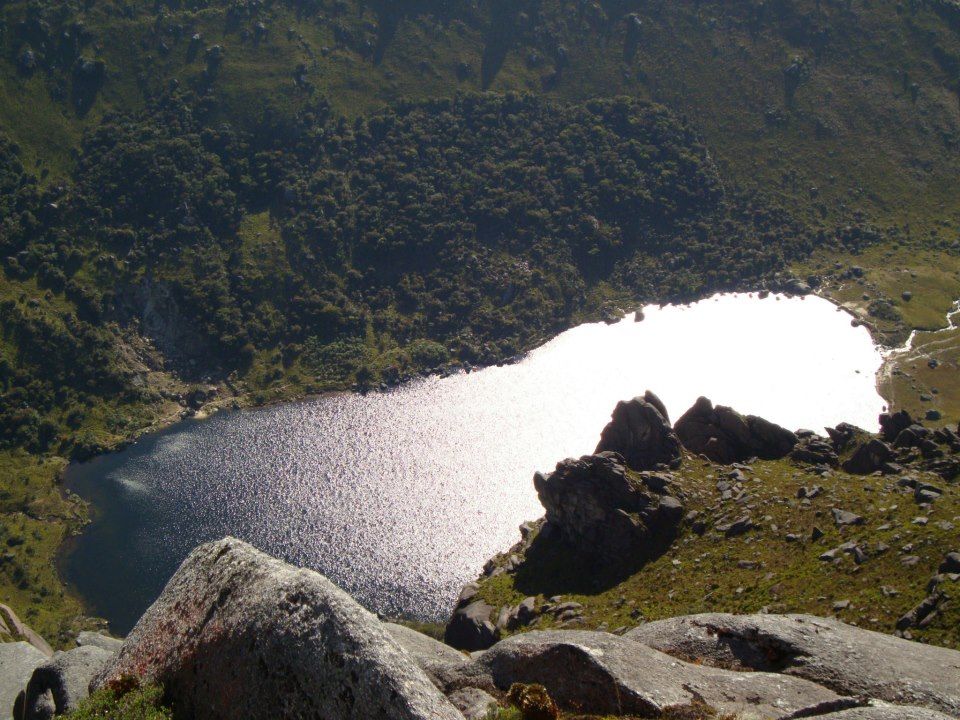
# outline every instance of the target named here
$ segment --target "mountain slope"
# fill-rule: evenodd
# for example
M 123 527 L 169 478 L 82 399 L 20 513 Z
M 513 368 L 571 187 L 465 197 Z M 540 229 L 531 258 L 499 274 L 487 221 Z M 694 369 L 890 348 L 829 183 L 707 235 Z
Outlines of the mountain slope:
M 0 568 L 0 586 L 47 635 L 77 608 L 50 570 L 57 541 L 81 523 L 82 508 L 60 498 L 51 471 L 67 457 L 85 457 L 208 404 L 245 405 L 355 384 L 368 386 L 451 364 L 492 362 L 521 352 L 563 327 L 643 301 L 695 298 L 716 290 L 791 283 L 790 267 L 844 298 L 867 294 L 833 264 L 863 263 L 870 292 L 902 308 L 893 283 L 880 276 L 894 248 L 925 276 L 930 267 L 945 275 L 935 298 L 920 287 L 911 306 L 941 316 L 956 284 L 958 141 L 960 137 L 960 30 L 953 2 L 807 2 L 507 1 L 197 0 L 155 2 L 8 0 L 0 6 L 0 255 L 1 460 L 16 470 L 4 482 L 3 513 L 13 560 Z M 919 323 L 910 313 L 887 320 L 863 314 L 892 337 Z M 944 417 L 955 418 L 960 399 L 943 393 Z

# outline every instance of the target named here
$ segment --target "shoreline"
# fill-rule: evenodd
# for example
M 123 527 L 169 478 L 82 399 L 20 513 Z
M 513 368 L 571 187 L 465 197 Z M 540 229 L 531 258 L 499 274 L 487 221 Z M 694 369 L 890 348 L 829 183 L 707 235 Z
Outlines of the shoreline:
M 281 405 L 296 405 L 336 396 L 359 394 L 357 390 L 340 389 L 321 392 L 292 395 L 280 395 L 259 403 L 253 402 L 253 392 L 218 398 L 201 406 L 188 417 L 183 417 L 181 412 L 167 414 L 127 442 L 119 444 L 107 453 L 102 453 L 84 462 L 92 462 L 116 452 L 122 451 L 150 436 L 166 432 L 183 422 L 198 423 L 227 412 L 266 410 Z M 85 524 L 79 531 L 66 539 L 57 554 L 58 569 L 62 567 L 63 559 L 68 557 L 72 547 L 89 524 Z M 97 618 L 82 595 L 64 582 L 70 592 L 85 607 L 89 618 Z M 856 320 L 856 315 L 829 298 L 816 293 L 815 297 L 828 301 L 839 312 L 844 312 Z M 764 296 L 760 291 L 737 293 L 717 293 L 703 300 L 719 295 Z M 414 376 L 387 389 L 386 392 L 401 386 L 406 386 L 420 376 Z M 579 323 L 573 327 L 589 324 L 597 325 L 614 324 L 608 320 Z M 96 507 L 96 498 L 87 499 L 77 495 L 86 505 Z M 619 314 L 617 322 L 629 321 L 631 316 L 631 312 Z M 423 377 L 442 377 L 450 373 L 434 372 Z M 661 307 L 670 305 L 689 306 L 693 303 L 663 303 Z M 878 348 L 882 348 L 871 331 L 871 342 Z M 528 355 L 528 351 L 509 360 L 517 361 Z M 59 572 L 61 579 L 65 579 L 65 573 Z M 781 297 L 796 297 L 782 293 Z M 562 333 L 549 339 L 545 342 L 550 342 Z M 472 368 L 466 371 L 462 369 L 458 372 L 472 372 Z M 652 303 L 644 307 L 656 305 Z M 775 296 L 771 300 L 779 299 Z M 373 390 L 378 393 L 382 390 Z

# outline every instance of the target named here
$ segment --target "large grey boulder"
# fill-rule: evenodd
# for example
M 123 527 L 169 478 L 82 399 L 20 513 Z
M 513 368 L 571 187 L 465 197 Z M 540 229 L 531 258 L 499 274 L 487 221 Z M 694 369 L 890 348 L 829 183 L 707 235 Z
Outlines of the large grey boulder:
M 494 644 L 499 637 L 499 632 L 491 620 L 491 615 L 494 608 L 481 600 L 459 604 L 455 609 L 445 629 L 444 641 L 451 647 L 472 652 L 488 648 Z
M 764 459 L 779 459 L 789 454 L 799 441 L 797 435 L 782 427 L 757 416 L 744 416 L 729 407 L 719 405 L 715 407 L 709 399 L 701 396 L 696 402 L 674 425 L 674 430 L 685 448 L 694 453 L 701 454 L 714 461 L 727 464 L 757 457 Z
M 106 635 L 102 633 L 91 631 L 81 631 L 77 637 L 77 644 L 80 646 L 95 646 L 115 653 L 119 651 L 123 644 L 123 640 Z
M 936 711 L 924 708 L 899 706 L 886 703 L 878 703 L 874 702 L 867 706 L 843 710 L 815 716 L 816 720 L 954 720 L 952 717 Z
M 392 637 L 413 659 L 416 663 L 436 685 L 440 684 L 439 678 L 447 669 L 460 665 L 468 659 L 466 655 L 450 646 L 405 626 L 392 623 L 383 623 L 385 627 Z
M 491 691 L 506 691 L 514 682 L 542 684 L 561 708 L 588 714 L 637 715 L 643 717 L 657 717 L 668 708 L 679 709 L 693 705 L 699 700 L 725 713 L 741 713 L 741 718 L 782 718 L 807 708 L 839 700 L 839 696 L 827 689 L 805 680 L 771 673 L 743 673 L 686 663 L 634 641 L 602 632 L 562 630 L 532 632 L 510 637 L 483 653 L 474 663 L 462 670 L 458 683 Z
M 14 702 L 27 683 L 36 667 L 47 661 L 48 656 L 26 641 L 0 643 L 0 719 L 5 720 L 12 717 Z
M 462 720 L 462 715 L 453 707 L 377 619 L 326 578 L 313 571 L 292 567 L 232 538 L 202 545 L 191 553 L 127 638 L 117 659 L 92 684 L 93 689 L 108 686 L 131 674 L 146 682 L 161 682 L 178 716 L 210 719 L 274 720 L 278 717 L 321 717 L 327 720 L 382 718 L 386 720 Z
M 649 470 L 661 465 L 677 467 L 682 457 L 680 442 L 670 425 L 666 408 L 657 396 L 648 390 L 644 396 L 618 403 L 607 426 L 603 430 L 595 453 L 615 452 L 623 457 L 628 467 L 635 470 Z
M 960 716 L 960 652 L 910 641 L 848 625 L 836 620 L 804 615 L 735 615 L 711 613 L 679 617 L 648 623 L 631 630 L 624 637 L 682 658 L 726 668 L 749 668 L 762 671 L 773 671 L 807 679 L 846 695 L 861 695 L 899 704 L 922 706 Z
M 17 720 L 48 720 L 56 715 L 62 715 L 75 710 L 80 702 L 88 696 L 91 681 L 102 672 L 115 657 L 117 652 L 90 645 L 56 653 L 53 658 L 39 666 L 33 672 L 21 698 L 17 700 L 18 709 Z
M 683 506 L 675 497 L 655 492 L 645 479 L 629 476 L 618 455 L 605 452 L 575 460 L 569 459 L 558 464 L 555 471 L 548 475 L 536 473 L 534 485 L 545 511 L 546 524 L 544 532 L 557 534 L 577 552 L 594 560 L 601 566 L 621 567 L 625 564 L 638 562 L 668 545 L 684 515 Z M 663 493 L 667 489 L 657 485 Z

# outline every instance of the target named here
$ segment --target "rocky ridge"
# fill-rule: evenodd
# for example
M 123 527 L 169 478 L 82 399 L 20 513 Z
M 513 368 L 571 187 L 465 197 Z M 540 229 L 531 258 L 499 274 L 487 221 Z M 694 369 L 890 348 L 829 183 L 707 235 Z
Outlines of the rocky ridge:
M 814 572 L 838 595 L 850 577 L 875 575 L 875 567 L 893 565 L 926 592 L 905 608 L 891 576 L 876 583 L 874 607 L 896 603 L 903 608 L 887 625 L 867 616 L 873 626 L 910 638 L 953 615 L 952 591 L 959 578 L 949 557 L 922 555 L 927 527 L 947 538 L 958 520 L 950 517 L 960 450 L 956 431 L 946 427 L 931 429 L 904 413 L 882 414 L 877 436 L 845 423 L 829 429 L 825 436 L 803 429 L 792 432 L 756 416 L 746 416 L 702 398 L 671 427 L 654 394 L 649 394 L 618 405 L 594 455 L 561 461 L 553 473 L 536 475 L 533 481 L 545 510 L 545 519 L 523 526 L 521 542 L 486 565 L 483 577 L 466 588 L 450 622 L 458 632 L 447 640 L 475 651 L 519 629 L 590 626 L 616 628 L 643 618 L 637 606 L 624 618 L 629 592 L 598 609 L 584 609 L 582 599 L 609 590 L 665 556 L 690 558 L 677 551 L 698 544 L 707 551 L 691 558 L 696 565 L 713 554 L 739 575 L 751 573 L 768 587 L 773 606 L 791 590 L 775 580 L 779 570 L 791 574 L 801 590 L 812 584 L 803 577 Z M 679 439 L 682 455 L 668 464 L 625 461 L 657 455 L 667 436 Z M 683 562 L 674 558 L 670 572 L 660 570 L 655 582 L 688 583 L 689 579 L 677 574 Z M 854 617 L 858 607 L 841 595 L 833 601 L 832 612 Z M 731 561 L 725 543 L 744 556 Z M 899 530 L 898 517 L 910 518 L 907 529 Z M 870 521 L 857 508 L 867 501 Z M 566 582 L 546 576 L 567 572 Z M 679 609 L 704 607 L 700 600 Z M 783 549 L 767 550 L 772 542 Z

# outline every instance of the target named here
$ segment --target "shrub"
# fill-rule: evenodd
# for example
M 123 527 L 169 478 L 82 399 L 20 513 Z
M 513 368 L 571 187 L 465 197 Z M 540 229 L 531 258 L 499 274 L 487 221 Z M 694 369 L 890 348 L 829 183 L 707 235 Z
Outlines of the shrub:
M 136 687 L 128 690 L 122 689 L 117 691 L 106 689 L 95 692 L 82 702 L 78 708 L 68 716 L 72 720 L 169 720 L 173 717 L 171 711 L 162 705 L 162 689 L 155 685 L 142 688 Z
M 514 683 L 509 690 L 507 698 L 510 703 L 519 710 L 523 720 L 557 720 L 559 716 L 559 710 L 544 686 L 536 684 L 527 685 L 518 683 Z

